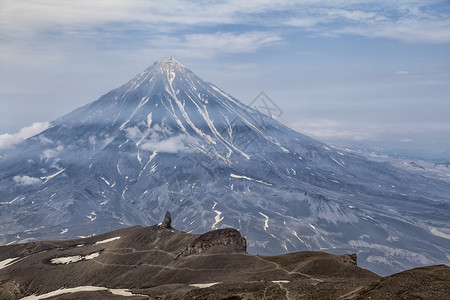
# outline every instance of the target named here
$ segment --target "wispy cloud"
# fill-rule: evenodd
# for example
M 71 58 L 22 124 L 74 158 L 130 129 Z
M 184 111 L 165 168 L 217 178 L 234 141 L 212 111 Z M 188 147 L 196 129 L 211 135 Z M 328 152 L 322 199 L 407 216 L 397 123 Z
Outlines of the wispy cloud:
M 60 145 L 53 149 L 48 149 L 44 150 L 40 156 L 40 159 L 43 160 L 47 161 L 53 158 L 58 156 L 58 154 L 65 148 L 61 145 Z
M 282 37 L 275 33 L 259 31 L 253 31 L 237 33 L 229 32 L 219 32 L 210 33 L 200 33 L 177 36 L 158 35 L 148 40 L 149 45 L 153 48 L 152 52 L 172 53 L 173 55 L 180 54 L 180 56 L 199 57 L 211 56 L 224 53 L 249 53 L 254 52 L 262 48 L 275 45 L 283 41 Z
M 24 175 L 13 176 L 15 177 L 13 179 L 16 184 L 20 186 L 33 185 L 38 184 L 42 182 L 41 179 Z
M 378 138 L 381 132 L 379 129 L 373 128 L 363 128 L 355 129 L 354 127 L 331 120 L 320 119 L 318 122 L 294 122 L 290 125 L 296 130 L 314 138 L 325 141 L 331 140 L 340 141 L 357 141 L 374 140 Z
M 431 6 L 442 1 L 431 1 L 427 3 L 421 3 L 417 1 L 397 1 L 389 3 L 386 1 L 373 1 L 369 3 L 366 1 L 354 1 L 354 9 L 350 6 L 338 2 L 334 5 L 319 3 L 327 1 L 318 1 L 318 5 L 309 5 L 307 9 L 302 11 L 297 15 L 284 22 L 285 25 L 307 29 L 315 32 L 320 35 L 337 37 L 344 35 L 349 35 L 364 36 L 370 38 L 385 38 L 415 43 L 450 43 L 450 20 L 448 14 L 442 13 Z
M 192 34 L 186 36 L 187 45 L 192 48 L 210 49 L 221 50 L 227 52 L 252 52 L 261 47 L 281 41 L 281 37 L 277 35 L 263 32 L 248 32 L 240 34 L 236 34 L 227 32 L 219 32 L 212 34 Z
M 36 1 L 14 0 L 3 0 L 0 18 L 1 35 L 16 39 L 23 38 L 30 38 L 37 35 L 48 34 L 54 35 L 59 33 L 82 36 L 91 35 L 95 32 L 99 35 L 109 32 L 110 36 L 121 34 L 129 34 L 134 31 L 144 31 L 151 34 L 160 33 L 168 33 L 176 31 L 202 27 L 218 25 L 236 25 L 257 26 L 269 28 L 284 26 L 297 27 L 314 31 L 324 35 L 354 34 L 375 38 L 379 37 L 418 42 L 434 42 L 445 43 L 450 42 L 450 20 L 447 13 L 439 11 L 439 5 L 445 5 L 445 1 L 440 0 L 424 1 L 409 0 L 395 1 L 379 0 L 373 1 L 355 0 L 343 1 L 313 0 L 293 1 L 288 0 L 270 1 L 263 0 L 253 1 L 239 1 L 233 0 L 217 2 L 205 1 L 189 1 L 173 0 L 164 2 L 137 0 L 130 1 L 110 0 L 91 1 L 87 0 L 72 1 L 50 0 Z M 187 38 L 202 41 L 207 38 L 221 37 L 216 34 L 210 37 L 206 34 Z M 222 38 L 231 38 L 224 32 Z M 236 37 L 230 36 L 234 42 Z
M 175 153 L 182 152 L 191 151 L 191 147 L 189 147 L 189 144 L 195 142 L 195 139 L 186 135 L 180 134 L 182 135 L 178 135 L 166 138 L 156 139 L 147 140 L 142 146 L 143 150 L 160 152 L 167 153 Z
M 30 126 L 22 128 L 18 133 L 14 134 L 8 134 L 8 133 L 0 135 L 0 149 L 6 149 L 14 147 L 22 142 L 26 139 L 42 132 L 50 127 L 50 122 L 35 122 Z
M 145 129 L 147 130 L 141 131 L 138 126 L 126 128 L 125 130 L 129 139 L 135 142 L 140 149 L 147 151 L 153 151 L 163 153 L 174 153 L 192 151 L 190 144 L 194 144 L 197 140 L 194 138 L 184 134 L 174 134 L 167 128 L 161 127 L 157 124 L 150 128 Z
M 334 19 L 334 18 L 352 21 L 355 22 L 367 22 L 371 20 L 380 19 L 386 19 L 383 17 L 377 17 L 377 13 L 370 11 L 369 12 L 358 10 L 351 10 L 337 9 L 333 9 L 327 12 L 328 16 Z
M 398 20 L 388 20 L 360 26 L 348 26 L 334 30 L 335 33 L 340 34 L 348 34 L 364 36 L 372 38 L 386 38 L 414 43 L 450 43 L 450 19 L 444 20 L 435 17 L 419 18 L 412 17 Z
M 311 127 L 309 128 L 304 128 L 301 132 L 316 139 L 326 141 L 332 141 L 330 140 L 339 141 L 362 141 L 373 140 L 378 137 L 378 132 L 370 132 L 362 130 L 356 130 L 353 128 L 346 128 L 348 129 L 342 128 L 343 129 L 331 128 Z

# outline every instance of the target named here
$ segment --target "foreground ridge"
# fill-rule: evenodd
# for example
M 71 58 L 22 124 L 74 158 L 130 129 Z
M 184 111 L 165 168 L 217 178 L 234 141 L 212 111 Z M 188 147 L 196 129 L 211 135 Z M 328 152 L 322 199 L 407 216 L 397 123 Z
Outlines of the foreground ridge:
M 64 295 L 64 299 L 89 299 L 93 298 L 110 299 L 153 299 L 163 297 L 167 299 L 297 299 L 306 297 L 310 299 L 366 299 L 407 298 L 413 295 L 422 299 L 444 299 L 450 297 L 450 268 L 443 265 L 414 269 L 383 278 L 356 265 L 356 255 L 334 255 L 322 252 L 298 252 L 277 256 L 267 256 L 251 255 L 246 252 L 245 239 L 237 230 L 229 228 L 215 230 L 202 234 L 189 234 L 170 227 L 170 213 L 166 212 L 163 224 L 147 227 L 135 226 L 88 238 L 64 241 L 44 241 L 0 247 L 0 299 L 43 299 Z

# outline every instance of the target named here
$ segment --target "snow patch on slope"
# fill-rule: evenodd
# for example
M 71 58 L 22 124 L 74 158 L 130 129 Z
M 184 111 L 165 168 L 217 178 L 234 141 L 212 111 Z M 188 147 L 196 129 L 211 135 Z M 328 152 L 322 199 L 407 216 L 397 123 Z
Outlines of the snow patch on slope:
M 118 236 L 120 237 L 115 237 L 100 241 L 98 241 L 93 245 L 97 245 L 106 243 L 116 240 L 120 239 L 122 237 Z
M 224 218 L 225 217 L 221 217 L 222 212 L 217 210 L 214 210 L 215 206 L 216 208 L 217 202 L 214 202 L 214 204 L 212 208 L 212 210 L 216 213 L 215 220 L 214 224 L 211 227 L 212 230 L 218 229 L 216 225 L 221 222 Z
M 195 284 L 190 284 L 190 286 L 200 288 L 207 288 L 221 283 L 223 282 L 213 282 L 215 283 L 211 283 Z
M 253 179 L 249 177 L 245 176 L 237 175 L 232 173 L 231 172 L 230 177 L 240 179 L 244 179 L 249 181 L 253 181 L 264 184 L 270 186 L 272 186 L 272 184 L 264 182 L 265 181 Z
M 264 231 L 268 231 L 267 230 L 269 227 L 268 223 L 269 221 L 269 217 L 261 212 L 258 213 L 265 218 L 264 227 Z
M 57 172 L 52 175 L 44 177 L 40 177 L 41 180 L 45 180 L 42 183 L 44 184 L 50 180 L 51 179 L 57 176 L 66 170 L 65 169 L 65 168 Z
M 33 295 L 22 298 L 22 300 L 37 300 L 50 298 L 65 294 L 71 293 L 84 292 L 107 291 L 111 292 L 112 294 L 124 296 L 140 296 L 148 298 L 148 296 L 139 294 L 134 294 L 126 289 L 112 289 L 104 287 L 90 286 L 80 286 L 73 288 L 62 288 L 45 294 L 37 295 Z
M 14 258 L 12 258 L 6 259 L 2 261 L 0 261 L 0 269 L 2 269 L 12 265 L 13 264 L 20 258 L 18 257 Z
M 54 258 L 49 261 L 53 264 L 69 264 L 78 262 L 84 260 L 90 260 L 95 258 L 99 256 L 100 254 L 100 252 L 95 252 L 84 256 L 80 255 L 71 256 Z

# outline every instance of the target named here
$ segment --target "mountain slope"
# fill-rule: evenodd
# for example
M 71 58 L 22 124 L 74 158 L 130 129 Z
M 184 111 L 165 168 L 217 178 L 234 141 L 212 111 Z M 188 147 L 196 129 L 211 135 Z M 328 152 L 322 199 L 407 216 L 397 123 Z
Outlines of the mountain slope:
M 215 86 L 202 80 L 175 60 L 168 58 L 156 63 L 127 83 L 52 123 L 52 127 L 40 134 L 27 140 L 20 148 L 4 153 L 0 163 L 0 241 L 4 244 L 30 241 L 34 239 L 74 238 L 108 231 L 132 225 L 153 225 L 164 211 L 170 210 L 177 214 L 174 224 L 182 231 L 197 232 L 226 227 L 238 228 L 248 240 L 248 249 L 250 253 L 276 254 L 297 250 L 323 250 L 338 253 L 359 251 L 361 264 L 382 275 L 418 266 L 449 262 L 450 212 L 449 202 L 450 188 L 446 183 L 414 175 L 384 163 L 376 163 L 354 154 L 338 150 L 296 132 L 240 102 Z

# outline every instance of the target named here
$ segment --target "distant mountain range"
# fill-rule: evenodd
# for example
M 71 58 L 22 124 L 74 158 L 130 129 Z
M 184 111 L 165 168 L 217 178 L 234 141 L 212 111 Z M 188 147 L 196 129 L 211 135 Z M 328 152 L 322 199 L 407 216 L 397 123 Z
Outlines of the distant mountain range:
M 15 149 L 3 152 L 0 161 L 0 241 L 3 245 L 53 239 L 70 239 L 98 234 L 134 225 L 146 226 L 157 223 L 161 215 L 168 209 L 175 214 L 174 224 L 179 230 L 196 233 L 227 227 L 237 228 L 247 240 L 248 252 L 270 255 L 302 250 L 320 250 L 335 253 L 358 253 L 360 265 L 383 275 L 419 266 L 448 263 L 450 258 L 450 185 L 446 182 L 417 175 L 385 163 L 375 162 L 348 151 L 342 151 L 293 131 L 257 109 L 258 105 L 247 106 L 212 84 L 202 80 L 174 59 L 168 58 L 153 65 L 128 82 L 91 103 L 53 122 L 51 128 L 27 140 Z
M 170 214 L 166 213 L 165 222 L 149 227 L 135 226 L 88 238 L 64 241 L 41 241 L 0 247 L 0 299 L 22 300 L 53 299 L 225 299 L 231 300 L 248 299 L 446 299 L 450 296 L 450 267 L 443 265 L 418 268 L 383 278 L 357 266 L 357 254 L 334 255 L 322 252 L 307 251 L 275 256 L 250 255 L 246 251 L 246 241 L 236 229 L 229 228 L 213 230 L 202 234 L 188 234 L 171 227 Z

